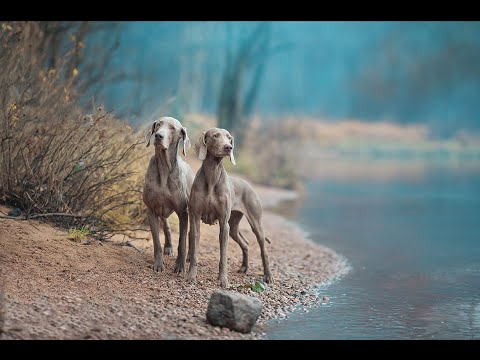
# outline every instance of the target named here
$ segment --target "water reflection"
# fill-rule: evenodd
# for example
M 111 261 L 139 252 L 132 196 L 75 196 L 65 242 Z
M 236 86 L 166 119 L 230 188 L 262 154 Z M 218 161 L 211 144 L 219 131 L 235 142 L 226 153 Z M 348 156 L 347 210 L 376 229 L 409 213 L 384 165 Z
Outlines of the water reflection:
M 401 175 L 397 173 L 391 177 L 367 176 L 368 172 L 360 172 L 353 176 L 351 167 L 348 176 L 342 177 L 323 175 L 307 185 L 306 197 L 299 203 L 292 203 L 276 209 L 302 225 L 313 239 L 334 249 L 347 257 L 354 268 L 345 278 L 320 291 L 330 297 L 330 304 L 321 306 L 306 314 L 298 313 L 279 323 L 274 322 L 268 327 L 269 338 L 343 339 L 480 339 L 480 247 L 478 243 L 480 203 L 480 172 L 474 167 L 438 167 L 424 164 L 423 167 L 413 167 Z

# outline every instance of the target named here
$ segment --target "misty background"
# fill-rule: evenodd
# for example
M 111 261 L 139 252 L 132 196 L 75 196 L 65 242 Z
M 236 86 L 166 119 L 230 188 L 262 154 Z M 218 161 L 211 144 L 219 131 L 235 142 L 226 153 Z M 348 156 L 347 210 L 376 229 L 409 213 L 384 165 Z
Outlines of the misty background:
M 249 112 L 268 118 L 296 115 L 334 120 L 349 118 L 371 121 L 388 120 L 400 123 L 427 123 L 431 130 L 431 135 L 441 137 L 453 135 L 459 128 L 477 130 L 479 126 L 480 54 L 480 23 L 476 22 L 271 22 L 265 39 L 242 73 L 239 88 L 245 95 L 254 82 L 255 92 Z M 94 58 L 98 52 L 111 50 L 107 66 L 103 66 L 102 80 L 92 85 L 83 97 L 87 103 L 93 96 L 115 112 L 135 124 L 140 124 L 156 114 L 168 112 L 174 116 L 181 116 L 185 113 L 202 113 L 215 114 L 218 110 L 219 98 L 230 52 L 234 56 L 257 28 L 259 22 L 123 22 L 119 23 L 105 23 L 105 30 L 91 33 L 84 49 L 84 58 Z M 88 64 L 81 63 L 79 67 L 80 74 L 88 69 L 81 69 Z

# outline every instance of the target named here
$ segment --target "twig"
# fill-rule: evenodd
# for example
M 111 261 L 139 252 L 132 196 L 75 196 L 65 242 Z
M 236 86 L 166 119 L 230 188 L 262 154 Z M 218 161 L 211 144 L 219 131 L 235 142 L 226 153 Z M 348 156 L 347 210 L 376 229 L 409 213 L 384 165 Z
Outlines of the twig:
M 138 248 L 129 242 L 127 241 L 128 242 L 123 242 L 118 245 L 122 246 L 126 246 L 131 247 L 138 251 L 138 252 L 143 253 L 143 251 L 142 251 Z
M 37 214 L 29 216 L 22 217 L 4 216 L 0 215 L 0 218 L 10 219 L 17 220 L 26 220 L 38 218 L 43 217 L 56 217 L 54 216 L 62 217 L 60 216 L 67 217 L 81 218 L 84 216 L 80 215 L 63 213 L 47 213 L 45 214 Z
M 38 214 L 30 216 L 27 218 L 31 219 L 43 217 L 58 216 L 58 217 L 62 216 L 67 217 L 81 218 L 84 216 L 82 215 L 71 214 L 65 213 L 47 213 L 45 214 Z
M 108 237 L 109 239 L 116 235 L 125 235 L 129 238 L 133 240 L 136 240 L 149 241 L 148 238 L 135 236 L 134 235 L 127 232 L 129 230 L 124 231 L 120 230 L 119 231 L 117 230 L 113 232 L 111 232 L 107 229 L 103 230 L 98 230 L 94 232 L 96 233 L 103 236 L 103 238 L 107 238 Z

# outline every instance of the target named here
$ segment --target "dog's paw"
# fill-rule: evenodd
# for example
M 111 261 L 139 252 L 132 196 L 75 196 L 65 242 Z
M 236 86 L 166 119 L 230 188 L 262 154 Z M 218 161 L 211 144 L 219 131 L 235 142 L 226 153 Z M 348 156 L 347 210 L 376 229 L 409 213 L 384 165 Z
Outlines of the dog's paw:
M 220 287 L 226 289 L 224 288 L 229 288 L 229 282 L 227 278 L 225 277 L 220 277 Z
M 196 266 L 193 266 L 193 268 L 191 263 L 190 266 L 188 274 L 187 281 L 187 282 L 191 284 L 195 284 L 196 282 L 196 278 L 197 270 Z
M 272 274 L 269 273 L 264 275 L 264 282 L 268 284 L 272 284 L 274 283 L 274 279 Z
M 241 266 L 239 270 L 238 269 L 238 273 L 241 273 L 246 274 L 248 270 L 248 266 Z
M 177 261 L 174 268 L 173 272 L 178 274 L 186 272 L 185 271 L 185 263 L 182 261 Z
M 153 266 L 153 270 L 156 272 L 161 272 L 165 269 L 164 268 L 163 260 L 159 260 L 155 261 L 155 262 Z
M 170 245 L 170 247 L 165 247 L 163 252 L 165 256 L 166 255 L 169 256 L 173 256 L 174 252 L 173 254 L 173 249 Z

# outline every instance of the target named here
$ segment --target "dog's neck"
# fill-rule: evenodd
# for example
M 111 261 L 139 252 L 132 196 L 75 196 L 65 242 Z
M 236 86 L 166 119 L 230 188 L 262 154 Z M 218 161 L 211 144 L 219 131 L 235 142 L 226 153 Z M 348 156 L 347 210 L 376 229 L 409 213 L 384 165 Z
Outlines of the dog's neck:
M 160 146 L 155 146 L 155 154 L 160 181 L 160 185 L 165 188 L 167 180 L 169 176 L 177 167 L 178 163 L 177 158 L 179 143 L 181 141 L 177 141 L 176 145 L 172 144 L 169 148 L 165 150 Z
M 212 155 L 208 154 L 207 155 L 202 164 L 202 167 L 205 180 L 206 181 L 208 194 L 212 193 L 215 186 L 219 181 L 223 174 L 227 175 L 223 165 L 223 157 L 216 157 Z

